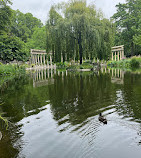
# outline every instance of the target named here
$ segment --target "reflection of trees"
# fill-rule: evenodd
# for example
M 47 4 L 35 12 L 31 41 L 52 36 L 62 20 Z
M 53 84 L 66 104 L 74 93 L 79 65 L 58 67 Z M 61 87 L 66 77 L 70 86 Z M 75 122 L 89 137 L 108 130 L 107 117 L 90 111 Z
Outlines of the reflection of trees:
M 33 88 L 33 83 L 32 79 L 29 78 L 29 76 L 19 76 L 8 82 L 6 88 L 3 88 L 3 91 L 1 91 L 1 95 L 0 102 L 3 102 L 2 107 L 3 111 L 6 112 L 4 116 L 8 118 L 9 118 L 11 123 L 10 123 L 7 131 L 5 128 L 1 129 L 0 127 L 0 131 L 3 133 L 3 138 L 0 142 L 0 157 L 6 158 L 9 157 L 16 157 L 16 156 L 21 149 L 22 143 L 20 139 L 22 135 L 20 132 L 21 127 L 12 123 L 16 123 L 25 117 L 32 114 L 38 113 L 42 110 L 39 108 L 45 105 L 47 100 L 48 100 L 48 89 L 47 85 L 46 87 Z M 33 113 L 28 113 L 28 111 L 30 111 Z M 15 147 L 15 143 L 16 141 L 16 145 Z
M 112 103 L 115 98 L 115 93 L 113 92 L 113 88 L 110 80 L 110 76 L 107 74 L 103 75 L 101 74 L 98 76 L 91 74 L 85 75 L 81 74 L 75 75 L 73 73 L 69 73 L 67 77 L 65 75 L 63 79 L 57 75 L 54 84 L 52 87 L 49 87 L 49 96 L 51 104 L 51 108 L 53 112 L 54 118 L 55 119 L 59 121 L 60 120 L 67 115 L 68 115 L 66 121 L 68 121 L 73 125 L 79 124 L 86 120 L 87 118 L 95 115 L 98 113 L 97 110 L 103 107 L 105 107 L 112 104 Z M 64 124 L 65 120 L 63 120 Z M 61 124 L 60 121 L 59 124 Z
M 2 110 L 7 112 L 6 116 L 8 117 L 12 117 L 13 121 L 18 122 L 16 121 L 20 121 L 23 117 L 30 115 L 26 112 L 33 110 L 34 108 L 34 112 L 37 113 L 41 110 L 38 109 L 46 104 L 45 101 L 48 100 L 48 90 L 47 86 L 45 87 L 33 88 L 33 81 L 27 76 L 21 76 L 23 77 L 18 77 L 13 79 L 13 80 L 8 83 L 7 89 L 1 92 L 1 101 L 5 103 L 3 105 L 2 108 L 4 109 Z
M 139 119 L 138 122 L 141 118 L 141 75 L 137 74 L 126 73 L 124 78 L 125 82 L 124 86 L 123 84 L 122 94 L 123 100 L 122 104 L 119 104 L 117 108 L 118 108 L 118 110 L 119 114 L 124 115 L 126 117 L 132 117 L 134 119 Z

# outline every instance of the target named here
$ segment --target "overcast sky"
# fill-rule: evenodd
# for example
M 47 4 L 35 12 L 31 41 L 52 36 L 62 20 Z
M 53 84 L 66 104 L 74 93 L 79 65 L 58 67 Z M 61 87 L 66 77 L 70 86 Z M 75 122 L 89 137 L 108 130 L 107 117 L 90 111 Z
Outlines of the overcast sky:
M 33 16 L 37 17 L 38 18 L 44 23 L 46 22 L 48 13 L 51 6 L 51 5 L 56 4 L 63 1 L 69 1 L 67 0 L 12 0 L 13 4 L 12 7 L 14 10 L 18 9 L 22 12 L 25 13 L 29 12 L 33 14 Z M 110 18 L 116 11 L 115 5 L 119 3 L 123 3 L 127 0 L 87 0 L 88 5 L 89 4 L 94 3 L 96 5 L 96 9 L 100 9 L 103 11 L 104 15 L 106 18 Z

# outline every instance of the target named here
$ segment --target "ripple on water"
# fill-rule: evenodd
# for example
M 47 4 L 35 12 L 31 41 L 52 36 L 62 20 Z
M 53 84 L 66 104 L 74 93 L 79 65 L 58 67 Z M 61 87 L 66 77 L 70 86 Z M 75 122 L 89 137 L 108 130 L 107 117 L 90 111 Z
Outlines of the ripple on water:
M 102 108 L 97 111 L 97 115 L 88 118 L 80 124 L 72 125 L 69 121 L 69 114 L 59 120 L 55 121 L 51 112 L 49 106 L 45 110 L 41 111 L 37 114 L 35 114 L 23 119 L 19 124 L 23 124 L 21 130 L 24 134 L 22 137 L 22 141 L 26 143 L 23 145 L 19 154 L 19 157 L 23 155 L 28 158 L 33 157 L 38 157 L 43 158 L 47 157 L 68 158 L 90 158 L 88 157 L 103 158 L 107 157 L 110 158 L 115 158 L 131 156 L 129 154 L 132 149 L 132 148 L 137 151 L 137 158 L 138 158 L 138 153 L 140 153 L 139 148 L 136 147 L 136 144 L 140 145 L 140 135 L 136 132 L 141 130 L 138 122 L 133 122 L 129 119 L 125 119 L 124 117 L 118 115 L 115 105 L 110 105 L 109 107 Z M 99 111 L 103 111 L 103 112 L 109 123 L 105 125 L 98 121 L 98 115 Z M 28 124 L 25 122 L 29 122 Z

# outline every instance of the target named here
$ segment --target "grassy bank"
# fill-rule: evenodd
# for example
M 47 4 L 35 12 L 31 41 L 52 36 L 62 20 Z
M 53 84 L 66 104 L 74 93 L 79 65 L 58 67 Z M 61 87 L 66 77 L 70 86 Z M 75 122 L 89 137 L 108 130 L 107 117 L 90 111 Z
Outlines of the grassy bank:
M 109 67 L 121 68 L 132 69 L 136 69 L 141 67 L 141 57 L 133 57 L 131 58 L 123 59 L 119 61 L 108 61 L 107 64 Z

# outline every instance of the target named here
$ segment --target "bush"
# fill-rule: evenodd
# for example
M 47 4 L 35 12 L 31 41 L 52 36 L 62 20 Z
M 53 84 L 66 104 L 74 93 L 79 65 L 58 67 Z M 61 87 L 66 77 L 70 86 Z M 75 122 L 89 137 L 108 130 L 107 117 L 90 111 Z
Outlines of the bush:
M 136 60 L 136 58 L 132 58 L 130 62 L 131 68 L 139 68 L 140 64 L 139 61 Z

